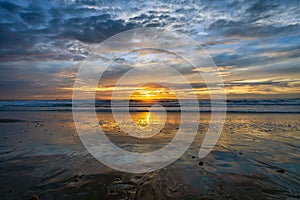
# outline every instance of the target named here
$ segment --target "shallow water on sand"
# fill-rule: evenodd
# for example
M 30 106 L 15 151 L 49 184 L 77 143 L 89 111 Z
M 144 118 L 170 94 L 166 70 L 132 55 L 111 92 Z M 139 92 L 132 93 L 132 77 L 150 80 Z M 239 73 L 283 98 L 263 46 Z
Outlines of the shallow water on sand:
M 76 133 L 71 112 L 55 111 L 48 112 L 20 111 L 11 112 L 1 111 L 0 116 L 1 135 L 0 140 L 0 193 L 1 199 L 29 199 L 35 195 L 42 199 L 204 199 L 273 199 L 300 198 L 300 133 L 300 114 L 228 114 L 222 134 L 217 144 L 208 156 L 200 160 L 197 156 L 201 143 L 210 120 L 210 113 L 201 114 L 200 124 L 197 136 L 191 147 L 184 155 L 171 165 L 155 172 L 140 174 L 132 174 L 116 171 L 105 166 L 91 156 L 84 147 Z M 162 147 L 170 141 L 175 135 L 180 122 L 180 113 L 168 113 L 167 123 L 161 131 L 152 138 L 144 139 L 135 139 L 119 130 L 110 114 L 106 112 L 98 114 L 99 122 L 111 141 L 128 151 L 139 152 L 149 152 Z M 132 113 L 132 118 L 142 126 L 146 127 L 149 113 Z M 160 115 L 150 117 L 155 123 L 160 124 Z

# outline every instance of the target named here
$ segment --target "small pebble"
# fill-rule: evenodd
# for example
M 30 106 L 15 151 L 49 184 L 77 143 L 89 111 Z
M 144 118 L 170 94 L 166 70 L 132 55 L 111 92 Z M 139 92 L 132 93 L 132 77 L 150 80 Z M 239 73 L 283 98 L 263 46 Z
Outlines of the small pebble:
M 193 156 L 192 155 L 192 159 L 195 159 L 197 157 Z
M 275 171 L 278 173 L 285 173 L 285 170 L 283 169 L 279 169 Z
M 32 196 L 30 200 L 39 200 L 39 197 L 37 195 L 33 195 L 35 196 Z
M 204 164 L 203 160 L 202 162 L 201 160 L 198 164 L 199 166 L 203 166 Z
M 80 177 L 76 175 L 75 177 L 74 175 L 74 182 L 79 182 L 80 181 Z
M 115 179 L 114 177 L 114 182 L 121 182 L 121 179 L 117 177 Z
M 79 182 L 81 180 L 79 178 L 75 178 L 74 181 L 75 182 Z

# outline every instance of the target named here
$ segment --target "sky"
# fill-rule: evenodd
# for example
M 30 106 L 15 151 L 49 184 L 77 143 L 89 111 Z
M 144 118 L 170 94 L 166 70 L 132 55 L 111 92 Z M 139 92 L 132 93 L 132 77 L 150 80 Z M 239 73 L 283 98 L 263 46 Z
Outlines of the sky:
M 189 36 L 200 44 L 213 60 L 219 70 L 225 86 L 227 98 L 300 98 L 300 0 L 269 1 L 257 0 L 198 1 L 194 0 L 154 0 L 150 1 L 140 0 L 131 1 L 111 0 L 94 1 L 90 0 L 64 0 L 42 1 L 0 0 L 0 99 L 71 99 L 72 90 L 77 71 L 96 46 L 112 36 L 122 32 L 136 28 L 149 27 L 158 27 L 174 31 Z M 140 62 L 154 62 L 153 54 L 164 56 L 165 52 L 142 51 L 129 53 L 112 64 L 112 69 L 106 74 L 99 92 L 103 95 L 99 97 L 107 98 L 114 88 L 112 84 L 120 75 L 126 67 L 132 67 Z M 199 92 L 199 98 L 206 98 L 205 86 L 202 80 L 192 80 L 192 87 Z M 176 66 L 186 66 L 177 60 Z M 133 76 L 130 82 L 134 84 L 136 80 Z M 172 54 L 168 54 L 168 58 L 176 59 L 172 58 Z M 183 73 L 192 71 L 188 68 Z M 131 86 L 128 81 L 127 88 Z

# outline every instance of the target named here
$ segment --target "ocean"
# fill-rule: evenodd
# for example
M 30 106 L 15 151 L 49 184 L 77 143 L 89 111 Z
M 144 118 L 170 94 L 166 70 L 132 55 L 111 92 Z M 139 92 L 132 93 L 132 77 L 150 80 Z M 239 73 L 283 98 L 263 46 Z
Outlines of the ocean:
M 227 113 L 300 113 L 300 98 L 288 98 L 286 99 L 262 99 L 256 100 L 252 99 L 232 100 L 228 100 L 226 105 L 227 109 Z M 0 103 L 0 111 L 72 111 L 72 100 L 6 100 L 2 100 Z M 185 110 L 180 110 L 180 104 L 178 101 L 168 100 L 159 100 L 150 102 L 134 101 L 130 102 L 130 111 L 135 112 L 145 112 L 149 111 L 149 107 L 154 104 L 159 104 L 165 107 L 166 112 L 178 112 L 182 111 L 189 112 L 194 112 L 194 108 L 198 105 L 195 105 L 188 100 L 184 100 Z M 100 112 L 104 112 L 111 111 L 111 101 L 107 100 L 95 100 L 95 107 L 96 111 Z M 200 112 L 211 112 L 211 100 L 199 100 L 199 104 L 198 104 Z M 114 104 L 117 105 L 116 111 L 126 111 L 126 101 L 119 100 Z M 161 109 L 153 110 L 151 111 L 161 112 Z M 218 110 L 216 107 L 216 113 Z M 215 105 L 218 107 L 218 104 Z

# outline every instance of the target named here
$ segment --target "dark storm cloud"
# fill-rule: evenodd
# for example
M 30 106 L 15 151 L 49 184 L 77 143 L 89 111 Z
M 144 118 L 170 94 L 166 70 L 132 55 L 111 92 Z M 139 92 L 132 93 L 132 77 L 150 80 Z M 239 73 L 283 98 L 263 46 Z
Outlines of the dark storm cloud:
M 244 22 L 246 21 L 229 21 L 222 19 L 213 23 L 209 26 L 208 31 L 213 34 L 216 34 L 224 36 L 233 37 L 262 37 L 273 36 L 271 37 L 277 36 L 294 34 L 298 34 L 300 31 L 300 25 L 290 25 L 282 27 L 276 27 L 272 25 L 258 25 L 248 24 Z
M 59 36 L 61 37 L 65 37 L 82 41 L 82 42 L 99 43 L 109 37 L 118 33 L 137 27 L 137 24 L 131 23 L 125 23 L 124 20 L 112 20 L 109 15 L 105 14 L 105 15 L 94 16 L 86 18 L 73 18 L 66 20 L 61 26 L 65 28 Z
M 83 49 L 86 43 L 97 44 L 109 37 L 123 31 L 138 27 L 168 27 L 188 34 L 196 39 L 198 38 L 201 43 L 211 45 L 224 43 L 232 41 L 236 42 L 244 37 L 272 37 L 282 35 L 295 34 L 299 32 L 299 23 L 293 22 L 298 19 L 297 8 L 297 1 L 286 1 L 282 2 L 268 1 L 253 1 L 249 2 L 243 1 L 194 1 L 190 0 L 160 1 L 159 0 L 146 2 L 140 0 L 131 2 L 119 1 L 62 1 L 47 2 L 25 1 L 4 1 L 0 2 L 1 12 L 0 28 L 1 61 L 24 59 L 31 60 L 64 59 L 69 60 L 73 57 L 77 60 L 84 59 L 86 52 L 71 52 L 62 44 L 74 41 L 80 41 Z M 286 19 L 279 20 L 284 10 L 288 11 Z M 199 31 L 208 36 L 197 38 Z M 287 17 L 293 16 L 289 23 Z M 61 55 L 55 57 L 55 53 Z M 36 48 L 42 46 L 46 48 Z
M 19 11 L 22 7 L 10 2 L 7 2 L 3 1 L 5 2 L 0 2 L 0 6 L 1 8 L 6 10 L 7 11 L 11 13 L 15 13 Z
M 28 24 L 33 25 L 37 25 L 41 24 L 45 22 L 45 17 L 41 13 L 35 12 L 23 12 L 25 13 L 20 13 L 19 15 L 22 19 L 22 20 Z
M 9 2 L 1 2 L 2 21 L 0 19 L 0 58 L 2 61 L 15 60 L 24 60 L 24 56 L 30 60 L 51 60 L 64 59 L 68 60 L 71 56 L 74 60 L 83 59 L 82 55 L 77 55 L 71 52 L 62 52 L 65 48 L 64 43 L 76 40 L 86 43 L 98 43 L 111 36 L 120 32 L 137 27 L 139 26 L 131 21 L 127 23 L 121 19 L 113 19 L 110 14 L 106 13 L 97 13 L 88 14 L 87 10 L 81 10 L 75 7 L 74 8 L 67 6 L 60 8 L 54 6 L 49 8 L 42 5 L 35 5 L 31 4 L 23 7 Z M 51 52 L 53 50 L 49 44 L 56 44 L 51 46 L 61 52 Z M 35 46 L 41 44 L 48 48 L 41 49 Z M 55 53 L 58 54 L 65 54 L 62 56 L 54 56 Z

